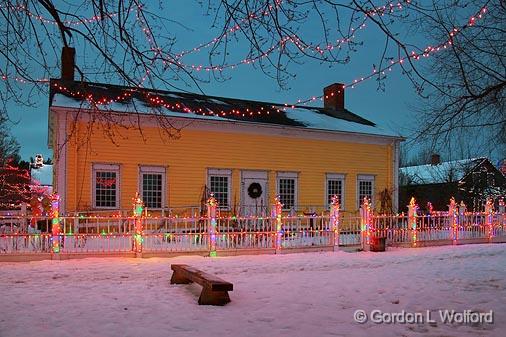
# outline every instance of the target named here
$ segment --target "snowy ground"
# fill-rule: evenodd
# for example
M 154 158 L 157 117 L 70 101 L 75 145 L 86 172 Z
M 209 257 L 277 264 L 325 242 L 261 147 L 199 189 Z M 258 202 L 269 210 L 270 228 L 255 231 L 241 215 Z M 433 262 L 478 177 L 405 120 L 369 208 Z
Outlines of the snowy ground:
M 109 258 L 0 264 L 0 336 L 51 336 L 127 336 L 138 337 L 161 336 L 399 336 L 504 336 L 506 328 L 506 245 L 491 244 L 411 249 L 392 249 L 385 253 L 314 253 L 213 258 L 191 257 L 141 259 Z M 219 276 L 233 283 L 232 302 L 223 307 L 199 306 L 197 302 L 200 287 L 196 285 L 169 285 L 171 263 L 187 263 Z M 369 313 L 376 308 L 384 312 L 425 312 L 430 309 L 436 323 L 428 324 L 361 324 L 354 322 L 353 315 L 358 308 Z M 439 318 L 438 309 L 473 310 L 482 312 L 495 311 L 494 323 L 477 325 L 443 324 Z

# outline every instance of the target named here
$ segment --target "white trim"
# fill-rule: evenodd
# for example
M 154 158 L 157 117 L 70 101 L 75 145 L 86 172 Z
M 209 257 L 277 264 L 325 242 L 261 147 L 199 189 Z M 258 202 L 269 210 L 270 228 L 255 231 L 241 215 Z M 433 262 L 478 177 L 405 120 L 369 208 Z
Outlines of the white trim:
M 337 141 L 359 143 L 382 145 L 390 145 L 393 140 L 404 140 L 404 137 L 361 133 L 355 132 L 326 130 L 295 126 L 290 126 L 243 121 L 225 120 L 212 120 L 198 119 L 190 117 L 167 117 L 171 124 L 180 125 L 186 129 L 201 130 L 216 132 L 241 133 L 261 134 L 285 137 Z M 122 112 L 105 110 L 113 120 L 126 126 L 130 126 L 134 123 L 140 123 L 142 128 L 144 126 L 154 127 L 159 126 L 159 121 L 160 115 Z M 60 110 L 77 116 L 82 120 L 86 121 L 91 119 L 91 117 L 96 111 L 84 108 L 78 108 L 51 106 L 51 109 L 56 111 Z
M 232 170 L 230 169 L 220 169 L 208 168 L 208 174 L 211 175 L 216 175 L 221 176 L 228 175 L 232 175 Z
M 118 164 L 108 164 L 96 163 L 92 163 L 93 165 L 93 169 L 98 170 L 102 170 L 106 171 L 107 170 L 118 170 L 120 169 L 120 165 Z
M 400 146 L 400 142 L 398 141 L 394 141 L 393 144 L 394 155 L 393 157 L 394 159 L 392 165 L 393 163 L 393 192 L 392 190 L 393 195 L 392 199 L 393 203 L 393 211 L 394 213 L 398 213 L 399 205 L 399 164 Z
M 292 178 L 297 179 L 298 177 L 298 172 L 288 172 L 278 171 L 277 173 L 277 177 L 280 178 Z
M 139 165 L 139 171 L 143 173 L 151 172 L 156 173 L 166 173 L 166 167 L 164 166 L 143 165 Z
M 227 204 L 226 208 L 225 206 L 218 205 L 219 209 L 227 211 L 231 210 L 231 195 L 232 187 L 231 189 L 232 181 L 232 170 L 230 169 L 219 169 L 209 168 L 206 170 L 207 174 L 207 178 L 206 178 L 208 189 L 209 187 L 210 192 L 214 192 L 211 189 L 211 185 L 210 181 L 211 176 L 227 177 Z
M 148 208 L 151 210 L 160 210 L 167 207 L 166 202 L 167 187 L 166 168 L 165 166 L 140 165 L 139 165 L 138 180 L 138 189 L 140 197 L 144 199 L 143 181 L 142 176 L 144 174 L 161 174 L 162 178 L 162 187 L 161 185 L 162 190 L 161 207 L 159 208 Z
M 298 179 L 299 181 L 299 176 L 298 172 L 285 172 L 281 171 L 283 172 L 276 172 L 276 195 L 279 195 L 279 189 L 280 179 L 293 179 L 294 181 L 294 209 L 297 210 L 298 208 L 298 194 L 299 184 Z M 290 208 L 285 208 L 284 206 L 283 210 L 290 210 Z
M 345 174 L 331 173 L 326 173 L 325 179 L 324 202 L 326 209 L 329 209 L 330 206 L 328 200 L 328 181 L 331 180 L 337 180 L 341 181 L 341 195 L 339 196 L 340 210 L 344 211 L 345 209 L 345 192 L 346 176 Z
M 92 163 L 91 167 L 92 181 L 91 188 L 92 186 L 92 200 L 91 204 L 92 209 L 120 209 L 121 201 L 121 165 L 117 164 Z M 114 207 L 105 207 L 96 205 L 96 172 L 116 172 L 116 198 Z
M 62 113 L 57 113 L 57 126 L 58 124 L 57 136 L 56 149 L 52 150 L 57 153 L 57 168 L 56 172 L 58 176 L 57 177 L 57 188 L 55 192 L 60 196 L 59 212 L 64 215 L 66 211 L 67 192 L 67 188 L 68 184 L 67 179 L 67 154 L 68 148 L 66 143 L 67 127 L 67 118 L 66 114 Z
M 357 180 L 370 181 L 374 181 L 375 179 L 375 175 L 365 174 L 358 174 L 357 176 Z

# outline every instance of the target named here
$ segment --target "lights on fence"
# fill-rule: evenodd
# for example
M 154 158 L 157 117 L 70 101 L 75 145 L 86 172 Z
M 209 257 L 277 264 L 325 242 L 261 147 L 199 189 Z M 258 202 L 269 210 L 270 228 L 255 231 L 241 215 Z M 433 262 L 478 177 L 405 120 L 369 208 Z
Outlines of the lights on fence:
M 414 197 L 412 197 L 408 206 L 408 227 L 410 228 L 412 235 L 411 234 L 412 239 L 412 243 L 413 247 L 417 247 L 417 220 L 418 206 Z
M 333 236 L 333 245 L 338 247 L 339 243 L 339 217 L 340 207 L 339 198 L 337 195 L 333 195 L 331 199 L 330 212 L 330 219 Z
M 134 244 L 134 251 L 139 254 L 142 253 L 143 245 L 143 223 L 142 216 L 144 209 L 144 204 L 142 200 L 137 192 L 133 200 L 133 214 L 135 221 Z
M 217 219 L 216 221 L 217 215 L 217 209 L 218 203 L 216 198 L 215 198 L 213 193 L 211 193 L 207 201 L 208 226 L 209 238 L 210 238 L 209 242 L 209 246 L 210 256 L 213 257 L 217 256 L 216 249 L 216 235 Z
M 360 208 L 361 228 L 361 244 L 363 250 L 368 250 L 370 243 L 370 228 L 372 217 L 372 208 L 369 199 L 366 197 L 364 197 L 363 202 Z
M 488 239 L 491 240 L 493 236 L 493 220 L 494 206 L 492 198 L 488 198 L 485 205 L 485 211 L 486 223 L 487 229 Z
M 52 252 L 55 253 L 59 253 L 60 251 L 60 244 L 59 237 L 60 233 L 59 210 L 59 199 L 60 201 L 59 195 L 55 194 L 53 194 L 50 199 L 51 205 L 52 230 Z
M 451 197 L 449 206 L 448 217 L 450 218 L 450 222 L 452 229 L 452 234 L 453 244 L 457 244 L 458 236 L 458 232 L 457 213 L 457 209 L 456 202 L 454 197 Z
M 274 203 L 273 207 L 276 227 L 276 232 L 275 247 L 277 253 L 281 250 L 282 228 L 282 211 L 283 205 L 280 200 L 280 196 L 278 195 L 274 198 Z

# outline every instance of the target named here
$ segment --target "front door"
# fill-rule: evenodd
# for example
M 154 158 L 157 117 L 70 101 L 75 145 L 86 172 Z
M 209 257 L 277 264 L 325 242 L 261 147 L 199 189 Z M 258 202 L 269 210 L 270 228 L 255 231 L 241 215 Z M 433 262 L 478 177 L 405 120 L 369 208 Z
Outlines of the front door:
M 241 214 L 244 216 L 267 216 L 268 200 L 268 175 L 266 171 L 242 171 L 241 174 Z

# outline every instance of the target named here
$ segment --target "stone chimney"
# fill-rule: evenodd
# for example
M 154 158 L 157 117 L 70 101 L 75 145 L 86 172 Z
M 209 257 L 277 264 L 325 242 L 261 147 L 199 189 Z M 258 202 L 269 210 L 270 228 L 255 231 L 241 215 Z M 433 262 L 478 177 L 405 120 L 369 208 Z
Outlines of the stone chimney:
M 64 80 L 74 80 L 75 57 L 75 49 L 71 47 L 63 47 L 62 49 L 61 64 L 61 79 Z
M 341 83 L 334 83 L 324 88 L 324 97 L 323 95 L 324 103 L 324 107 L 325 109 L 334 111 L 339 110 L 344 110 L 344 94 L 345 88 L 344 90 L 345 85 Z
M 440 155 L 438 154 L 432 154 L 431 157 L 431 165 L 437 165 L 441 163 L 440 159 Z

